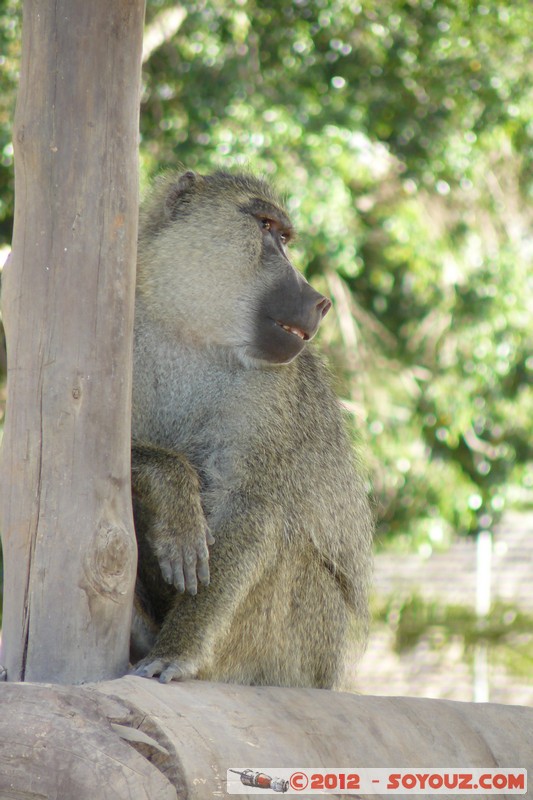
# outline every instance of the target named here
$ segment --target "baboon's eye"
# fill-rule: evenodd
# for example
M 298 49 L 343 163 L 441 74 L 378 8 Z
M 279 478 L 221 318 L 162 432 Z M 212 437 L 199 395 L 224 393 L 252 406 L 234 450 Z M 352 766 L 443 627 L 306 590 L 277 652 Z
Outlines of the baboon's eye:
M 292 237 L 291 235 L 291 231 L 286 228 L 282 230 L 281 224 L 278 220 L 267 217 L 257 217 L 263 231 L 272 233 L 280 241 L 282 245 L 288 244 Z

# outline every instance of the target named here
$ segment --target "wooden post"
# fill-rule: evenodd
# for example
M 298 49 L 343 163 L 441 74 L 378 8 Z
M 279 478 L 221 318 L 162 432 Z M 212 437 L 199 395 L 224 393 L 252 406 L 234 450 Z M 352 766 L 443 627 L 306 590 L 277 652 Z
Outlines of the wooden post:
M 138 192 L 138 125 L 144 0 L 24 0 L 22 69 L 15 121 L 15 222 L 12 258 L 4 273 L 3 306 L 8 352 L 8 399 L 0 478 L 3 549 L 5 566 L 2 663 L 7 667 L 8 679 L 75 683 L 119 676 L 127 669 L 129 627 L 136 561 L 130 494 L 130 398 Z

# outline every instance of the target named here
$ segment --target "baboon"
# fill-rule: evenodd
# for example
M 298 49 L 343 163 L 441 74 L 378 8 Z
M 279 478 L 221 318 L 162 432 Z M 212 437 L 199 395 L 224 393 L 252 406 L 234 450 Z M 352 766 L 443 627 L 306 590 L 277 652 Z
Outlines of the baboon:
M 133 674 L 159 677 L 162 682 L 193 677 L 216 681 L 287 686 L 337 687 L 343 676 L 346 647 L 352 636 L 364 647 L 368 624 L 367 595 L 373 522 L 367 494 L 325 366 L 309 344 L 332 303 L 312 288 L 290 262 L 287 249 L 294 232 L 287 212 L 267 183 L 248 175 L 217 172 L 205 177 L 190 171 L 160 178 L 141 210 L 140 221 L 134 355 L 132 482 L 139 560 L 131 658 L 140 660 Z

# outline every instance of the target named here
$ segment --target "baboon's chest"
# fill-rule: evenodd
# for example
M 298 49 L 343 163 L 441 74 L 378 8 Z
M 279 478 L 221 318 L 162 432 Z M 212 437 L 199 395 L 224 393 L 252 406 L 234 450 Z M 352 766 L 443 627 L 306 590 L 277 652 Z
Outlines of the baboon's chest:
M 209 484 L 215 476 L 230 473 L 235 459 L 235 448 L 246 448 L 247 439 L 253 439 L 256 424 L 254 407 L 250 400 L 250 380 L 254 379 L 243 370 L 234 369 L 178 344 L 169 345 L 160 341 L 156 347 L 136 346 L 135 358 L 133 401 L 133 437 L 183 452 L 202 474 L 210 475 Z

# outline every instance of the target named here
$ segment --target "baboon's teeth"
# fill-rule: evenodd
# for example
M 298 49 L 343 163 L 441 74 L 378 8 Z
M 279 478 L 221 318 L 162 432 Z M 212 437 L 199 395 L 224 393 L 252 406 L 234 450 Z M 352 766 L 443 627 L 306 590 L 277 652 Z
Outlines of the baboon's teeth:
M 299 328 L 282 323 L 278 322 L 278 325 L 288 332 L 297 336 L 303 340 L 307 340 L 309 337 Z

